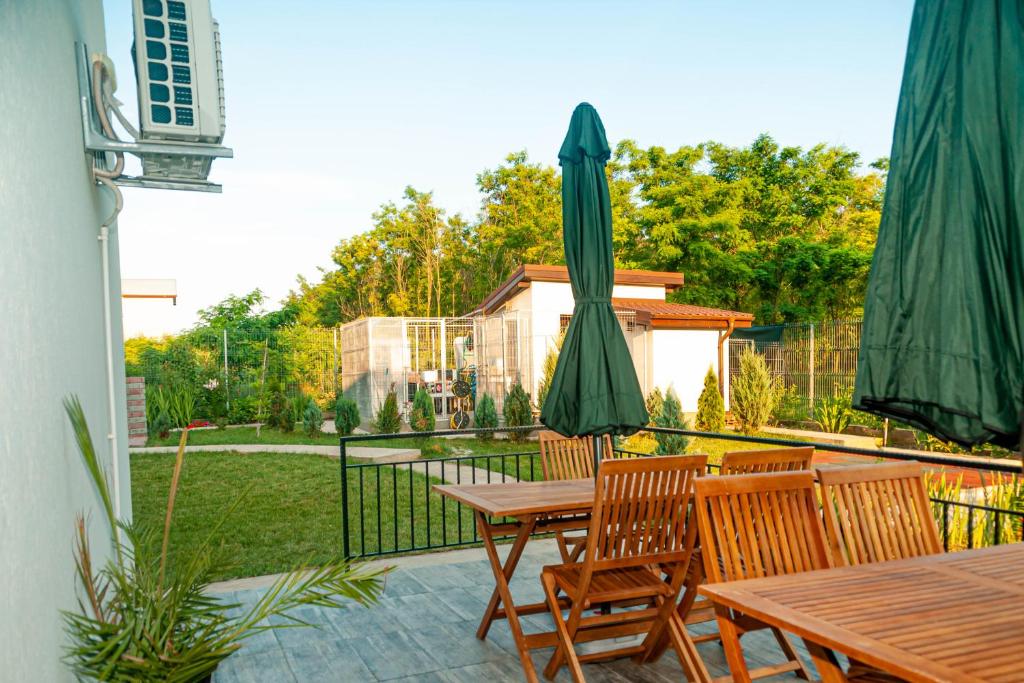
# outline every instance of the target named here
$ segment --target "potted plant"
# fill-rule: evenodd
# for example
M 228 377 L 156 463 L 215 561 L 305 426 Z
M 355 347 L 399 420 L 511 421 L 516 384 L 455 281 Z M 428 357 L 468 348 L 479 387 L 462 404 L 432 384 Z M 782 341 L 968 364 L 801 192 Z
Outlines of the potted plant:
M 252 607 L 243 612 L 239 604 L 223 602 L 206 593 L 214 567 L 218 566 L 213 546 L 218 527 L 214 527 L 188 559 L 171 568 L 167 562 L 170 530 L 188 433 L 183 430 L 175 461 L 162 530 L 115 519 L 105 470 L 98 459 L 80 403 L 73 396 L 64 402 L 86 468 L 98 493 L 112 541 L 112 558 L 101 567 L 94 566 L 84 514 L 77 515 L 74 553 L 77 577 L 81 590 L 78 610 L 63 613 L 70 643 L 65 660 L 80 678 L 117 681 L 157 680 L 184 683 L 209 680 L 220 663 L 243 645 L 245 639 L 265 630 L 290 626 L 310 626 L 290 612 L 301 604 L 340 608 L 346 599 L 368 606 L 376 602 L 383 587 L 382 575 L 390 569 L 340 561 L 320 567 L 299 567 L 277 580 Z M 245 499 L 244 491 L 221 519 L 226 517 Z M 283 618 L 271 624 L 270 616 Z

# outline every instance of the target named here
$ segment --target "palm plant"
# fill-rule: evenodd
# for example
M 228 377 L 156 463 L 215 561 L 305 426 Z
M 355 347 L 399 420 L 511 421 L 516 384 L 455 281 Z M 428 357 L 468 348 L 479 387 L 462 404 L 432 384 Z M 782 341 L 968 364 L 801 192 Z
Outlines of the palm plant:
M 82 589 L 78 611 L 63 613 L 70 641 L 65 660 L 79 677 L 105 681 L 161 680 L 183 683 L 208 680 L 221 662 L 242 646 L 243 640 L 269 629 L 310 625 L 290 612 L 297 606 L 341 607 L 346 599 L 368 606 L 377 601 L 383 586 L 381 576 L 389 570 L 341 561 L 321 567 L 300 567 L 280 578 L 252 607 L 243 611 L 241 605 L 219 601 L 206 592 L 213 571 L 218 565 L 213 541 L 220 525 L 210 530 L 208 537 L 174 568 L 168 566 L 168 548 L 175 498 L 178 490 L 188 432 L 183 430 L 176 457 L 162 531 L 115 518 L 105 471 L 96 454 L 81 404 L 72 396 L 64 402 L 85 466 L 99 495 L 111 538 L 113 557 L 100 568 L 95 567 L 83 513 L 77 516 L 74 554 L 78 581 Z M 244 500 L 244 492 L 222 516 L 223 520 Z M 271 616 L 282 618 L 271 624 Z

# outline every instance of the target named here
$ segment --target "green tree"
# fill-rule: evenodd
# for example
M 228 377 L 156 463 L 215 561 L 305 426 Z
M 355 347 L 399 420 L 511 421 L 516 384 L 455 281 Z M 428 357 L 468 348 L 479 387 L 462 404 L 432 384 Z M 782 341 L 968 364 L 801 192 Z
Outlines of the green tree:
M 343 394 L 339 392 L 335 405 L 335 425 L 337 432 L 343 436 L 351 435 L 356 428 L 361 424 L 361 418 L 357 403 Z
M 387 395 L 377 415 L 375 423 L 375 431 L 379 434 L 386 434 L 399 433 L 401 426 L 401 422 L 397 404 L 397 397 L 396 392 L 392 389 Z
M 538 390 L 537 405 L 542 408 L 550 389 L 551 383 L 553 379 L 559 355 L 564 341 L 565 335 L 564 331 L 555 338 L 553 343 L 546 353 L 542 367 L 542 378 Z
M 656 427 L 685 430 L 687 426 L 683 416 L 680 402 L 674 390 L 670 387 L 666 393 L 659 412 L 655 418 L 654 423 Z M 655 433 L 655 438 L 657 442 L 656 455 L 676 455 L 685 453 L 689 440 L 685 435 L 675 434 Z
M 434 431 L 435 427 L 435 417 L 433 400 L 424 389 L 420 386 L 415 393 L 412 407 L 409 416 L 409 423 L 411 428 L 417 432 L 427 432 Z
M 725 411 L 723 398 L 718 386 L 718 382 L 714 369 L 710 367 L 705 377 L 703 389 L 698 399 L 698 408 L 695 423 L 696 429 L 708 432 L 719 432 L 724 428 L 725 420 Z
M 498 416 L 493 398 L 488 393 L 483 393 L 476 403 L 474 414 L 474 427 L 480 429 L 490 429 L 497 428 L 499 424 Z M 493 432 L 481 432 L 477 434 L 478 438 L 486 440 L 493 438 Z
M 730 398 L 732 411 L 743 434 L 753 434 L 762 429 L 773 413 L 782 393 L 780 385 L 772 376 L 763 356 L 750 349 L 746 349 L 740 356 L 739 374 L 731 384 Z
M 520 382 L 515 382 L 504 400 L 503 411 L 506 427 L 521 427 L 533 424 L 533 414 L 529 395 L 525 391 Z M 528 435 L 524 432 L 515 432 L 508 435 L 509 440 L 516 442 L 524 441 Z
M 318 436 L 322 432 L 323 418 L 322 412 L 317 404 L 313 401 L 309 401 L 303 413 L 303 424 L 306 435 L 310 437 Z
M 659 387 L 655 387 L 648 395 L 645 401 L 646 408 L 652 424 L 654 423 L 655 419 L 661 412 L 664 401 L 664 397 Z

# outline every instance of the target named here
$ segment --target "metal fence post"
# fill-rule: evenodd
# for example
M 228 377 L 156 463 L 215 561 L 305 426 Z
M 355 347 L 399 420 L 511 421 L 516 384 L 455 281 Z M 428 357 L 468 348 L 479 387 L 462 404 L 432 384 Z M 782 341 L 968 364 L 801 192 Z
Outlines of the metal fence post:
M 815 399 L 815 328 L 814 323 L 810 323 L 809 330 L 809 396 L 810 408 L 813 415 Z
M 337 356 L 338 342 L 338 328 L 334 326 L 333 331 L 333 348 L 332 346 L 333 362 L 332 366 L 333 372 L 333 385 L 335 396 L 338 392 L 338 360 Z
M 223 345 L 224 369 L 225 406 L 227 411 L 230 412 L 230 403 L 228 382 L 229 382 L 228 349 L 228 337 L 227 330 L 226 327 L 223 331 Z
M 343 557 L 348 560 L 351 556 L 350 551 L 349 528 L 348 499 L 347 448 L 344 438 L 339 441 L 340 451 L 341 485 L 342 542 L 343 550 Z

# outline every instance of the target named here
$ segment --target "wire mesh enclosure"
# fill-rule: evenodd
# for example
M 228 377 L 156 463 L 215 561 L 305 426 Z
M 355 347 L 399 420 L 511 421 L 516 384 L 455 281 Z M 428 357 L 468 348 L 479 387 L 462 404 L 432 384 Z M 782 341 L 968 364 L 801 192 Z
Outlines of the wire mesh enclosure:
M 344 325 L 341 329 L 342 368 L 341 385 L 346 395 L 356 401 L 363 417 L 374 418 L 390 391 L 395 391 L 401 415 L 407 416 L 417 389 L 424 388 L 432 399 L 436 416 L 448 422 L 467 420 L 474 407 L 476 398 L 484 393 L 492 395 L 500 415 L 506 393 L 517 382 L 521 382 L 528 392 L 532 391 L 529 319 L 516 313 L 500 313 L 495 315 L 470 318 L 365 318 Z
M 731 382 L 739 373 L 739 357 L 745 349 L 753 349 L 763 355 L 773 375 L 779 378 L 785 387 L 792 391 L 810 407 L 818 400 L 850 394 L 855 380 L 861 335 L 861 321 L 829 321 L 820 323 L 789 324 L 783 327 L 780 341 L 763 343 L 748 339 L 731 339 L 729 346 Z

